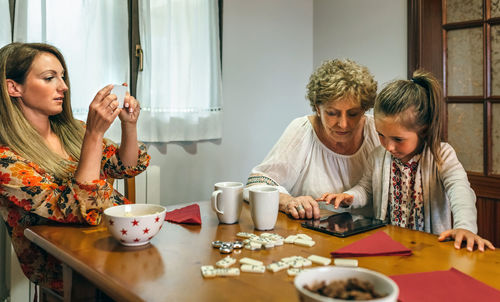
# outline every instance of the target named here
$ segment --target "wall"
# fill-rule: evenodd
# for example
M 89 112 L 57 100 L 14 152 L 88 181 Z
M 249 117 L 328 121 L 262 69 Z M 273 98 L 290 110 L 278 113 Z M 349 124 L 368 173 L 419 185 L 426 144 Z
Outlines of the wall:
M 396 0 L 252 0 L 225 0 L 223 16 L 223 71 L 224 125 L 222 140 L 180 144 L 168 144 L 162 147 L 149 147 L 153 165 L 161 166 L 161 184 L 160 191 L 161 201 L 164 205 L 204 200 L 208 200 L 215 182 L 228 180 L 245 182 L 251 168 L 262 160 L 291 120 L 311 112 L 305 97 L 305 88 L 310 74 L 324 59 L 349 57 L 368 67 L 379 82 L 379 86 L 395 77 L 406 77 L 406 1 Z
M 151 163 L 161 167 L 161 200 L 164 205 L 209 199 L 214 182 L 229 180 L 245 182 L 251 168 L 261 161 L 281 134 L 288 123 L 295 117 L 307 114 L 311 111 L 305 98 L 305 86 L 312 68 L 313 48 L 313 26 L 312 22 L 313 2 L 308 0 L 225 0 L 224 5 L 223 34 L 223 93 L 224 115 L 223 136 L 221 140 L 202 142 L 191 144 L 169 144 L 165 147 L 150 147 Z
M 379 84 L 379 89 L 386 83 L 396 78 L 406 78 L 407 72 L 407 20 L 406 5 L 407 1 L 399 0 L 314 0 L 314 56 L 313 61 L 315 67 L 320 65 L 323 60 L 330 58 L 349 58 L 363 65 L 367 66 L 374 75 Z

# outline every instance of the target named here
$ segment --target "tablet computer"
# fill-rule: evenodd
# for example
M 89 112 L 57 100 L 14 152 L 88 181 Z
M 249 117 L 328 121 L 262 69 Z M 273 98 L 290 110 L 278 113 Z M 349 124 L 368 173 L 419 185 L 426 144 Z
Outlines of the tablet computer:
M 318 231 L 339 237 L 345 237 L 371 230 L 386 225 L 384 221 L 378 219 L 357 215 L 352 215 L 346 211 L 341 213 L 337 213 L 320 219 L 312 220 L 308 220 L 302 223 L 303 227 Z

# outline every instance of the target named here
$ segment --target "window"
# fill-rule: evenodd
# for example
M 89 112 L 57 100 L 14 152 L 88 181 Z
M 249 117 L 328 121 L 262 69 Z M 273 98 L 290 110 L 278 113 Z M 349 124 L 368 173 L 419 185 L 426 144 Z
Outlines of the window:
M 11 30 L 10 17 L 9 2 L 6 0 L 0 0 L 0 47 L 2 47 L 7 44 L 11 42 Z
M 139 139 L 146 142 L 190 141 L 221 138 L 221 87 L 218 18 L 218 0 L 153 0 L 149 1 L 129 0 L 102 1 L 98 0 L 36 0 L 17 0 L 15 10 L 14 41 L 29 42 L 47 42 L 59 48 L 66 58 L 72 89 L 72 106 L 76 118 L 86 120 L 88 106 L 99 89 L 110 83 L 117 84 L 127 82 L 141 104 L 141 116 L 139 120 Z M 116 141 L 120 140 L 120 123 L 116 120 L 106 136 Z M 138 52 L 142 51 L 142 69 L 135 75 L 136 54 L 136 43 Z M 140 44 L 131 40 L 133 32 L 139 32 Z
M 141 129 L 147 129 L 147 141 L 177 141 L 221 138 L 221 86 L 217 2 L 202 0 L 179 1 L 151 0 L 149 1 L 139 1 L 139 30 L 142 48 L 145 56 L 143 63 L 144 70 L 138 74 L 137 95 L 140 100 L 149 100 L 148 106 L 144 106 L 139 122 Z

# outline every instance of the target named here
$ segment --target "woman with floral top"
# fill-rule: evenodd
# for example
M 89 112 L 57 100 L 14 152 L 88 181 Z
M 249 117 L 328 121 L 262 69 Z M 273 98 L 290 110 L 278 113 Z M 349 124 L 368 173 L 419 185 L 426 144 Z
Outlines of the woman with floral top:
M 62 271 L 60 263 L 24 237 L 23 232 L 29 226 L 56 222 L 99 225 L 104 208 L 129 202 L 107 182 L 106 178 L 125 178 L 135 176 L 146 169 L 150 158 L 144 145 L 138 142 L 136 124 L 141 109 L 135 98 L 127 94 L 123 108 L 118 108 L 117 96 L 110 93 L 112 85 L 106 86 L 97 93 L 90 105 L 86 125 L 72 117 L 69 82 L 65 61 L 61 53 L 51 45 L 35 43 L 12 43 L 0 49 L 0 214 L 5 222 L 24 274 L 35 283 L 62 293 Z M 120 147 L 104 138 L 104 134 L 117 116 L 121 120 L 122 136 Z

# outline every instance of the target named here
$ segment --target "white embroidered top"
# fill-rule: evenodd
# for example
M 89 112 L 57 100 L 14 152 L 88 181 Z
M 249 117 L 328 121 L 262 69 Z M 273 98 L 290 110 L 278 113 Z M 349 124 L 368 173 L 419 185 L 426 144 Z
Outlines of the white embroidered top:
M 351 155 L 343 155 L 335 153 L 324 145 L 317 136 L 307 115 L 292 121 L 261 164 L 252 169 L 251 175 L 248 179 L 247 186 L 258 184 L 278 185 L 280 192 L 289 194 L 293 196 L 311 196 L 316 199 L 326 192 L 342 192 L 357 184 L 362 175 L 371 151 L 380 144 L 375 128 L 373 116 L 366 115 L 363 133 L 364 139 L 362 145 L 356 153 Z
M 399 159 L 392 157 L 390 187 L 389 192 L 388 211 L 390 219 L 390 224 L 411 229 L 424 231 L 424 205 L 422 191 L 422 185 L 420 169 L 418 167 L 421 154 L 417 154 L 406 163 L 402 163 Z

